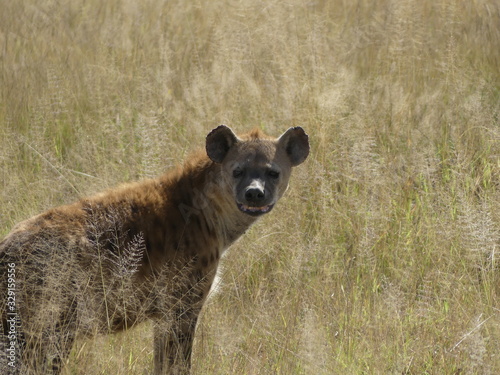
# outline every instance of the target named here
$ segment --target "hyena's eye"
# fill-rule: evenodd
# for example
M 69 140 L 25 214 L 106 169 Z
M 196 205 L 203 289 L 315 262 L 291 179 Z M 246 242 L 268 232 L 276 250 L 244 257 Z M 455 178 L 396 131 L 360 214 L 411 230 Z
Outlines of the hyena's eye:
M 268 172 L 268 174 L 271 178 L 275 179 L 279 178 L 280 173 L 277 171 L 272 170 Z
M 243 170 L 239 169 L 235 169 L 234 171 L 233 169 L 233 176 L 234 178 L 238 178 L 242 176 L 243 174 Z

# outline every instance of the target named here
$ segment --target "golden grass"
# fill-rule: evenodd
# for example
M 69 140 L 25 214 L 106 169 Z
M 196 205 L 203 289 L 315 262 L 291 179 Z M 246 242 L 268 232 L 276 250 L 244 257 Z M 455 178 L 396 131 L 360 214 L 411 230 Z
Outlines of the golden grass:
M 196 145 L 202 146 L 207 131 L 223 122 L 243 131 L 258 125 L 275 136 L 292 124 L 305 127 L 313 146 L 309 160 L 296 170 L 288 194 L 270 216 L 263 219 L 226 255 L 220 289 L 204 309 L 194 346 L 194 374 L 492 374 L 500 372 L 500 270 L 498 260 L 500 224 L 500 6 L 494 0 L 480 0 L 458 3 L 452 0 L 314 1 L 167 1 L 26 1 L 3 2 L 0 17 L 0 235 L 6 235 L 15 223 L 52 206 L 69 202 L 120 182 L 158 174 L 179 162 Z M 152 370 L 152 338 L 147 325 L 122 334 L 79 341 L 72 353 L 65 374 L 144 374 Z

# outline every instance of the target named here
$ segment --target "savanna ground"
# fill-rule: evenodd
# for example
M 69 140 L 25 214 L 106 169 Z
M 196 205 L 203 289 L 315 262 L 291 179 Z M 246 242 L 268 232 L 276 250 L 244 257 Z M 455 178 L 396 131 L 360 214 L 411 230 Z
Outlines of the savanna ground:
M 218 0 L 170 1 L 27 0 L 1 2 L 0 20 L 0 237 L 6 235 L 15 223 L 55 205 L 64 204 L 122 182 L 157 175 L 183 160 L 194 147 L 202 146 L 207 132 L 222 122 L 242 132 L 258 125 L 273 136 L 296 124 L 305 127 L 313 146 L 308 161 L 296 170 L 287 195 L 269 216 L 262 219 L 226 256 L 219 291 L 207 303 L 196 333 L 193 374 L 495 374 L 500 372 L 500 6 L 498 1 L 413 0 L 303 1 Z M 123 334 L 78 341 L 64 374 L 145 374 L 152 370 L 152 336 L 146 324 Z

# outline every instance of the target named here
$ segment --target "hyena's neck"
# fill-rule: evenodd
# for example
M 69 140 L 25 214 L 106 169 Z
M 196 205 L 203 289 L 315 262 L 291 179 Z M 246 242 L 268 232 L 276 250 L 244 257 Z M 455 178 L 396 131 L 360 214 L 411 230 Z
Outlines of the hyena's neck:
M 221 165 L 213 162 L 205 155 L 200 155 L 196 158 L 191 158 L 189 162 L 184 165 L 178 179 L 179 183 L 175 184 L 177 190 L 176 195 L 178 204 L 178 208 L 188 228 L 191 224 L 206 228 L 204 235 L 216 238 L 220 248 L 224 250 L 242 235 L 257 219 L 243 213 L 236 206 L 234 194 L 222 175 Z

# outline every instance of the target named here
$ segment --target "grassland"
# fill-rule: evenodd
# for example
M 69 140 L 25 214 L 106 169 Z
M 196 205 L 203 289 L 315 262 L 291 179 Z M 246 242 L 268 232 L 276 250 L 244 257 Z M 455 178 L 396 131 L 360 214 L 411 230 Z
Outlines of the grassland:
M 124 181 L 157 175 L 183 160 L 196 145 L 202 146 L 207 132 L 222 122 L 242 132 L 257 125 L 275 136 L 294 124 L 305 127 L 313 148 L 309 160 L 297 169 L 286 197 L 270 215 L 262 220 L 226 255 L 219 290 L 207 304 L 198 327 L 193 366 L 196 374 L 500 374 L 500 6 L 497 1 L 411 0 L 304 1 L 218 0 L 168 1 L 26 0 L 2 2 L 0 16 L 0 234 L 3 238 L 15 223 L 50 207 L 69 202 Z M 146 325 L 123 334 L 80 341 L 71 355 L 64 374 L 145 374 L 152 370 L 151 332 Z

